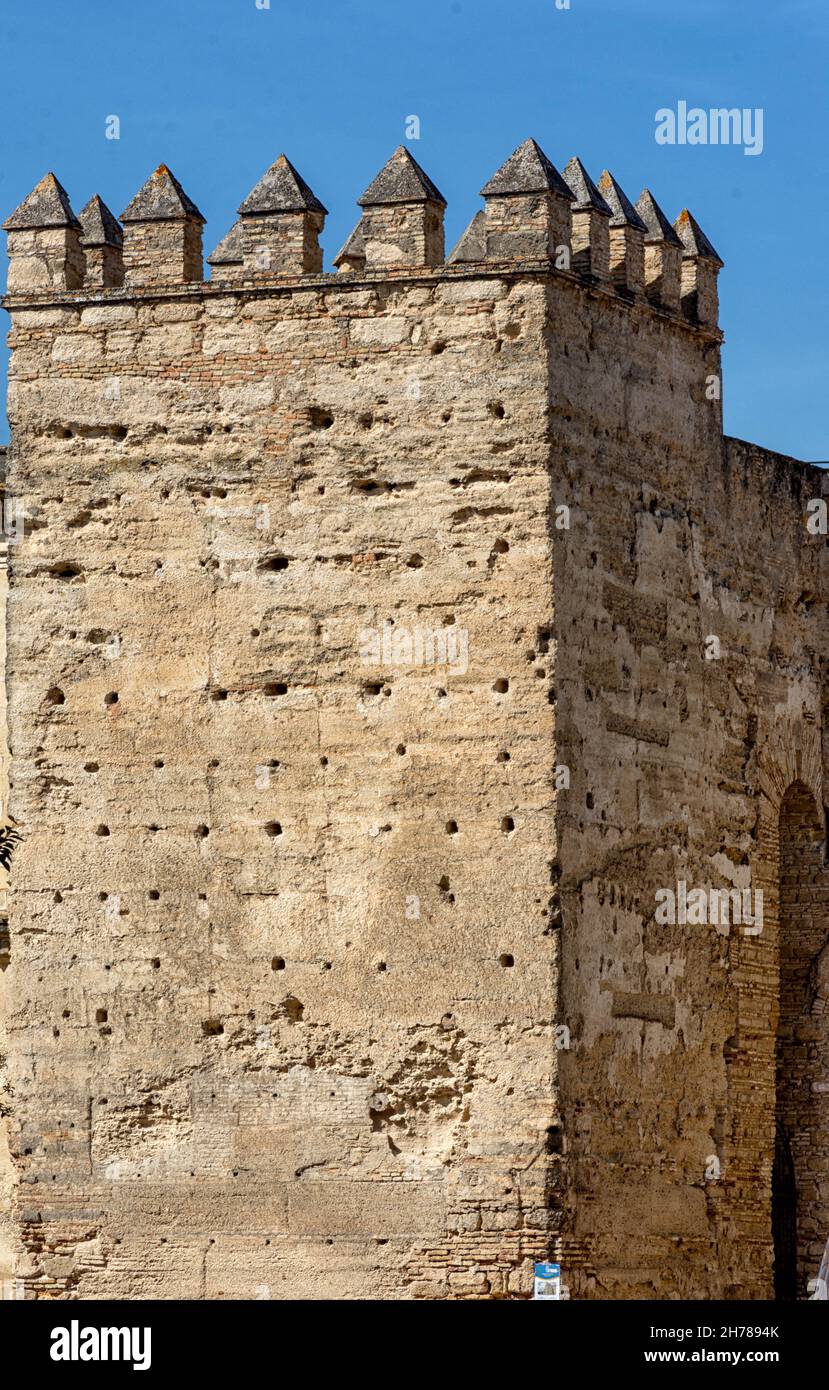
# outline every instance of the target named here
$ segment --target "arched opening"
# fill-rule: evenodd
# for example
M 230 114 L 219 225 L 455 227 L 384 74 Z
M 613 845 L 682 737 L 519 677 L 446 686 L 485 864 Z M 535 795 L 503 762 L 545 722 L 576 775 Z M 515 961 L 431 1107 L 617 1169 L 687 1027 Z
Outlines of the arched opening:
M 789 1139 L 784 1127 L 779 1122 L 776 1128 L 775 1147 L 772 1177 L 772 1225 L 774 1245 L 774 1291 L 776 1300 L 793 1301 L 797 1296 L 797 1193 L 793 1159 Z
M 829 875 L 824 868 L 824 828 L 812 795 L 804 783 L 796 782 L 789 787 L 780 809 L 780 903 L 778 991 L 779 1015 L 776 1043 L 776 1132 L 772 1187 L 772 1215 L 775 1297 L 784 1301 L 806 1297 L 808 1280 L 816 1275 L 829 1230 L 829 1088 L 825 1086 L 829 1061 L 829 1010 L 825 1009 L 826 973 L 829 969 Z

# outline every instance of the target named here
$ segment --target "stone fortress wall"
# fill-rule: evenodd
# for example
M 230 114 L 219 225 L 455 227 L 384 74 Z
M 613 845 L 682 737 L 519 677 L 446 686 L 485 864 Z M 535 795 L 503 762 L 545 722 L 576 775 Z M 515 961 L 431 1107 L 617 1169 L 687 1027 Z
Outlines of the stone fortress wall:
M 799 1210 L 800 1291 L 829 1218 L 824 975 L 823 762 L 824 542 L 804 521 L 825 486 L 822 471 L 722 436 L 716 252 L 688 211 L 671 224 L 647 190 L 634 207 L 608 172 L 596 185 L 576 158 L 561 173 L 527 140 L 484 187 L 485 206 L 446 259 L 442 194 L 402 146 L 361 197 L 361 219 L 329 274 L 322 271 L 323 205 L 283 155 L 257 183 L 202 279 L 202 214 L 162 164 L 117 221 L 97 196 L 77 216 L 53 174 L 8 218 L 11 333 L 9 490 L 26 505 L 25 535 L 12 547 L 7 669 L 12 775 L 10 814 L 24 836 L 13 859 L 0 1094 L 10 1096 L 7 1247 L 23 1297 L 528 1297 L 534 1260 L 559 1255 L 573 1297 L 772 1296 L 772 1165 L 778 1131 L 790 1131 Z M 765 890 L 763 932 L 655 922 L 655 893 L 675 882 Z
M 8 877 L 0 865 L 0 1291 L 8 1287 L 13 1275 L 15 1236 L 11 1212 L 15 1177 L 15 1171 L 8 1145 L 8 1114 L 10 1110 L 10 1098 L 2 1077 L 7 1047 L 4 1028 L 6 1012 L 5 987 L 5 972 L 10 959 L 9 948 L 7 883 Z M 5 680 L 0 680 L 0 785 L 0 823 L 6 822 L 8 798 L 8 746 L 6 732 L 6 697 Z M 8 583 L 7 552 L 5 529 L 0 541 L 0 671 L 5 672 L 5 650 L 6 638 L 5 621 Z M 0 447 L 0 504 L 5 502 L 6 447 Z

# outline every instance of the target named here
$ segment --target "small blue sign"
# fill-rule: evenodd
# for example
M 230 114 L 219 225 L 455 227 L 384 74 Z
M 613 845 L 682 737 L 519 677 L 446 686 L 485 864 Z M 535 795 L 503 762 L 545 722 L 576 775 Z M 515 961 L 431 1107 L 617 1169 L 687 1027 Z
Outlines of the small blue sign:
M 558 1262 L 539 1262 L 534 1264 L 534 1279 L 533 1300 L 539 1300 L 556 1301 L 561 1299 L 561 1268 Z

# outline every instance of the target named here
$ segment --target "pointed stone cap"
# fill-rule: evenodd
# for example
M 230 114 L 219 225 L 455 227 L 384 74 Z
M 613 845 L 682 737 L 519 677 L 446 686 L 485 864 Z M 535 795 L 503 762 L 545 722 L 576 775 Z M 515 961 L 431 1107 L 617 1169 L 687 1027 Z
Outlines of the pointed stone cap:
M 722 268 L 724 263 L 705 234 L 689 211 L 685 208 L 680 214 L 674 226 L 676 232 L 682 244 L 685 256 L 711 260 Z
M 207 259 L 209 265 L 241 264 L 244 259 L 242 223 L 237 220 Z
M 400 145 L 357 202 L 359 206 L 365 207 L 385 204 L 435 202 L 445 206 L 446 200 L 422 168 L 405 147 Z
M 674 229 L 652 194 L 648 189 L 644 189 L 636 204 L 636 210 L 647 227 L 646 243 L 663 243 L 682 248 L 682 243 Z
M 505 162 L 481 190 L 481 196 L 488 197 L 493 196 L 542 192 L 553 192 L 571 201 L 573 193 L 534 139 L 530 138 L 523 142 Z
M 609 170 L 604 170 L 598 184 L 598 189 L 612 212 L 610 227 L 617 227 L 627 225 L 643 233 L 647 233 L 647 226 Z
M 238 209 L 240 215 L 265 215 L 283 212 L 300 212 L 311 211 L 327 214 L 327 210 L 283 153 L 278 158 L 252 189 Z
M 67 193 L 54 174 L 49 171 L 3 224 L 3 230 L 44 229 L 54 227 L 71 227 L 79 230 L 80 224 L 71 207 Z
M 587 172 L 580 159 L 574 156 L 568 163 L 563 172 L 564 181 L 568 186 L 574 199 L 573 211 L 584 211 L 592 209 L 610 217 L 612 211 Z
M 458 263 L 482 261 L 486 259 L 486 213 L 481 209 L 475 215 L 467 228 L 458 241 L 447 259 L 447 263 Z
M 123 241 L 123 234 L 121 226 L 101 198 L 95 193 L 80 213 L 81 241 L 84 246 L 93 246 L 108 245 L 121 248 Z
M 203 215 L 184 191 L 175 177 L 166 165 L 161 164 L 144 184 L 121 215 L 121 223 L 149 221 L 161 221 L 193 218 L 205 222 Z
M 361 218 L 334 259 L 333 264 L 338 267 L 341 262 L 348 258 L 359 259 L 365 259 L 365 245 L 363 219 Z

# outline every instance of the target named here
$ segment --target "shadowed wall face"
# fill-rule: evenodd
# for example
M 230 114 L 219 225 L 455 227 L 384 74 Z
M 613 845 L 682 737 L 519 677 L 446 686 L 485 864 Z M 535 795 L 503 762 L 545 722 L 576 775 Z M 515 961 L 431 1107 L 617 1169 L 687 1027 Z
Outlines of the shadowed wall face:
M 8 1045 L 5 1028 L 7 1006 L 6 973 L 10 959 L 9 948 L 7 871 L 0 865 L 0 1298 L 12 1277 L 14 1265 L 15 1230 L 11 1210 L 15 1173 L 8 1142 L 8 1130 L 12 1099 L 6 1064 Z M 8 750 L 6 720 L 6 610 L 8 581 L 6 533 L 0 536 L 0 670 L 3 674 L 0 684 L 0 823 L 5 823 L 8 804 Z M 5 505 L 6 448 L 0 447 L 0 500 Z
M 787 792 L 780 811 L 780 855 L 779 1016 L 777 1065 L 775 1227 L 775 1287 L 777 1298 L 805 1297 L 807 1283 L 817 1272 L 829 1229 L 829 1176 L 826 1171 L 829 1146 L 829 875 L 824 866 L 825 834 L 812 795 L 802 783 L 795 783 Z

